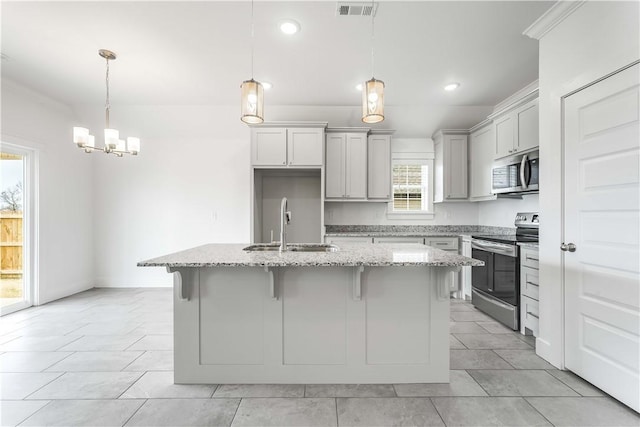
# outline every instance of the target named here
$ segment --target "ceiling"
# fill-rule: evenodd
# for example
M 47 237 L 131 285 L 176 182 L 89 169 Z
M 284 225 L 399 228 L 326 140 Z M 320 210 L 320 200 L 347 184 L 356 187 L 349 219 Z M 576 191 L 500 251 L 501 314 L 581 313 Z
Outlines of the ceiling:
M 250 77 L 250 1 L 219 2 L 215 1 L 137 2 L 107 1 L 95 2 L 3 2 L 2 13 L 2 78 L 8 78 L 71 106 L 103 102 L 105 61 L 96 54 L 99 48 L 115 51 L 119 57 L 111 65 L 111 105 L 235 105 L 239 100 L 239 84 Z M 407 2 L 389 1 L 380 3 L 375 21 L 375 77 L 386 82 L 386 104 L 392 106 L 492 106 L 538 77 L 538 42 L 522 35 L 522 31 L 550 7 L 553 2 L 531 1 L 449 1 Z M 272 82 L 275 87 L 266 93 L 266 105 L 347 106 L 359 105 L 360 96 L 353 86 L 371 77 L 371 18 L 335 15 L 336 1 L 296 2 L 257 1 L 255 5 L 255 79 Z M 277 22 L 285 18 L 293 18 L 301 24 L 302 30 L 294 36 L 287 36 L 278 31 Z M 453 92 L 445 92 L 442 86 L 452 81 L 461 82 L 461 87 Z

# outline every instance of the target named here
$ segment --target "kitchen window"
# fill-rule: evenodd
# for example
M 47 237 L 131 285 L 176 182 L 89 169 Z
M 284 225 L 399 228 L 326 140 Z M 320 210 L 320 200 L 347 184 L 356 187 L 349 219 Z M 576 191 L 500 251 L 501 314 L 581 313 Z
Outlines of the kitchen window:
M 405 158 L 394 158 L 392 162 L 392 179 L 393 201 L 389 203 L 389 207 L 387 215 L 390 218 L 403 219 L 412 219 L 433 218 L 434 214 L 433 205 L 433 159 L 419 158 L 407 158 L 403 156 Z

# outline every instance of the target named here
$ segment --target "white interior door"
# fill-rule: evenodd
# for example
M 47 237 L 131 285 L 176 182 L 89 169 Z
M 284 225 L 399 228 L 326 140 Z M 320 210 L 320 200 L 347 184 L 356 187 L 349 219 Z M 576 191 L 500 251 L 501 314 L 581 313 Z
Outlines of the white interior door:
M 565 365 L 569 369 L 634 409 L 640 411 L 639 349 L 640 321 L 640 256 L 639 247 L 640 223 L 639 208 L 640 204 L 639 79 L 640 66 L 636 64 L 566 98 L 564 104 L 565 183 L 564 244 L 575 243 L 575 252 L 564 245 L 565 314 Z

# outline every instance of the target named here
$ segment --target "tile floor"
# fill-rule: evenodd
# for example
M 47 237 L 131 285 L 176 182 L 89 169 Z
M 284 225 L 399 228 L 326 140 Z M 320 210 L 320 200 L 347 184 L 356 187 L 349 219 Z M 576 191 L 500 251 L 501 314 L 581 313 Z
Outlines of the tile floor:
M 171 289 L 95 289 L 42 306 L 21 311 L 0 319 L 0 416 L 2 426 L 216 426 L 540 426 L 640 426 L 640 416 L 571 373 L 557 370 L 535 354 L 532 339 L 513 332 L 476 310 L 468 303 L 451 301 L 451 383 L 445 384 L 333 385 L 173 385 Z

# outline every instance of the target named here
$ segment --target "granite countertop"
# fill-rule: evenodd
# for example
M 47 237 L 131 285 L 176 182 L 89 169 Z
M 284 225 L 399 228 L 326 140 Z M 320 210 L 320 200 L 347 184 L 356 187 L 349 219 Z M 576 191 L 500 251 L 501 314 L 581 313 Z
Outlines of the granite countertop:
M 515 234 L 515 228 L 487 226 L 467 225 L 327 225 L 325 236 L 328 237 L 433 237 L 458 237 L 462 235 L 482 234 L 486 235 L 493 234 Z
M 473 259 L 419 244 L 362 244 L 351 243 L 338 245 L 340 250 L 335 252 L 247 252 L 242 250 L 248 244 L 208 244 L 183 251 L 140 262 L 136 265 L 143 267 L 217 267 L 221 266 L 242 267 L 287 267 L 310 266 L 436 266 L 441 267 L 480 266 L 485 264 L 481 261 Z
M 517 244 L 520 246 L 525 247 L 529 247 L 537 249 L 539 249 L 539 243 L 537 242 L 518 242 Z
M 368 231 L 366 232 L 339 232 L 325 233 L 325 237 L 458 237 L 463 234 L 471 234 L 469 233 L 443 232 L 417 232 L 403 231 L 405 232 L 397 231 L 396 232 L 390 231 Z

